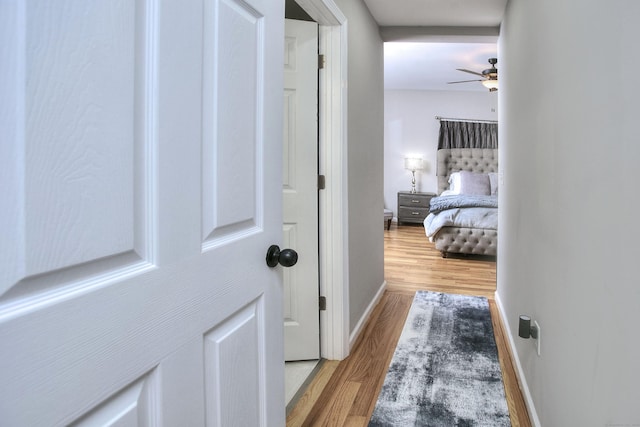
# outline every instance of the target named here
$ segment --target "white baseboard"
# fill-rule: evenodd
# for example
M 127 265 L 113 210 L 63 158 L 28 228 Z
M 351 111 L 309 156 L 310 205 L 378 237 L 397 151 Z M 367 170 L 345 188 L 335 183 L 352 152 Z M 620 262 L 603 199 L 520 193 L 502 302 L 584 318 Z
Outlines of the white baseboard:
M 385 279 L 372 300 L 364 312 L 354 329 L 351 333 L 349 339 L 349 350 L 352 349 L 364 326 L 368 320 L 373 310 L 381 299 L 384 292 L 386 288 L 387 283 Z
M 541 424 L 537 414 L 533 400 L 520 362 L 511 330 L 508 320 L 505 315 L 505 311 L 501 301 L 499 293 L 495 291 L 495 299 L 502 322 L 506 333 L 510 348 L 516 368 L 516 372 L 520 386 L 520 388 L 523 394 L 529 415 L 530 420 L 533 426 L 537 427 L 541 427 Z

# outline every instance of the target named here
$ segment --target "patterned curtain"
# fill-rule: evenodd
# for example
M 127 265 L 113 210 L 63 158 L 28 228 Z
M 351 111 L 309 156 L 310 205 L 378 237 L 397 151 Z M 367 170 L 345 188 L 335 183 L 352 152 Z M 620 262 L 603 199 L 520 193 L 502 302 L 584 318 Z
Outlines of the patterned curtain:
M 498 128 L 497 123 L 441 120 L 438 145 L 438 149 L 461 148 L 487 148 L 494 149 L 498 148 Z

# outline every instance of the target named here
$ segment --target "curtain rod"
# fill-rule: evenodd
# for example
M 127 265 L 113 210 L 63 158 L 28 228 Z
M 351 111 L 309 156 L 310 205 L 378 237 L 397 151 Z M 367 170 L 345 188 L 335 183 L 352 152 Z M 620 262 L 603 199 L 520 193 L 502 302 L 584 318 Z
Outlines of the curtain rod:
M 442 120 L 459 121 L 476 122 L 497 123 L 497 121 L 493 120 L 470 119 L 458 118 L 451 118 L 438 116 L 434 116 L 436 120 Z

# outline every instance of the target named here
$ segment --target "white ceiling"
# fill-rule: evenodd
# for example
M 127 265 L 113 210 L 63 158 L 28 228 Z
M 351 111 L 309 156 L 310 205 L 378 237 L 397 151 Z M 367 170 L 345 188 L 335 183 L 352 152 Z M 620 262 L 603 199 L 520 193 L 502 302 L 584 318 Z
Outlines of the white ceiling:
M 380 26 L 457 26 L 494 27 L 499 25 L 502 19 L 507 0 L 363 0 Z
M 488 58 L 497 56 L 497 40 L 498 28 L 502 19 L 507 0 L 364 0 L 374 18 L 381 27 L 381 33 L 385 43 L 384 53 L 385 67 L 385 89 L 487 91 L 479 82 L 450 84 L 446 82 L 479 79 L 475 75 L 455 70 L 461 68 L 479 72 L 489 67 Z M 499 61 L 496 68 L 500 68 Z
M 495 43 L 426 43 L 404 42 L 387 42 L 384 46 L 384 82 L 386 90 L 445 90 L 468 91 L 489 91 L 479 82 L 473 82 L 454 84 L 446 84 L 451 81 L 478 80 L 482 77 L 456 70 L 458 67 L 478 72 L 491 67 L 487 58 L 497 57 L 497 47 Z

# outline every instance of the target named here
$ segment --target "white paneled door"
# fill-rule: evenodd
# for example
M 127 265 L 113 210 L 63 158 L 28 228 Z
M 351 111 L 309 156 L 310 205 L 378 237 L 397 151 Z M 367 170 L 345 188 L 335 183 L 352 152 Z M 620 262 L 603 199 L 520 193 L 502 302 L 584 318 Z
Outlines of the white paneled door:
M 300 256 L 299 263 L 284 272 L 285 357 L 286 361 L 320 359 L 319 319 L 318 222 L 318 73 L 318 25 L 314 22 L 300 21 L 287 19 L 285 23 L 284 97 L 283 201 L 284 207 L 283 228 L 285 245 L 296 249 Z
M 282 242 L 282 183 L 283 0 L 58 0 L 54 1 L 0 2 L 0 92 L 3 98 L 0 110 L 0 234 L 0 424 L 8 426 L 70 425 L 175 426 L 284 426 L 282 267 L 269 268 L 264 261 L 268 246 Z

